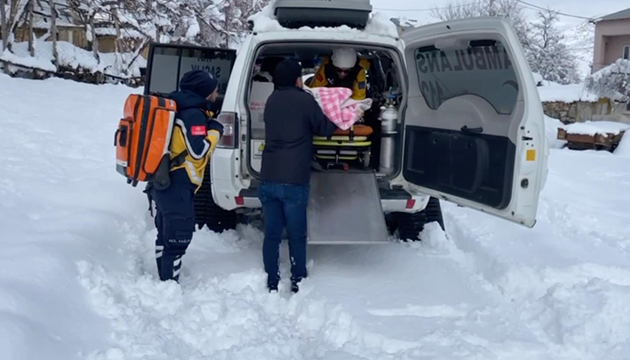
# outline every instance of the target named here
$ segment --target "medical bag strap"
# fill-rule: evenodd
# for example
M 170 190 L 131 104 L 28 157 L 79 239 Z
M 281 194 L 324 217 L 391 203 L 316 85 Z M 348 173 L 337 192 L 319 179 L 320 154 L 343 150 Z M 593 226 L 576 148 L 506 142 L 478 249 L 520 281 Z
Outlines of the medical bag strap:
M 171 161 L 171 169 L 175 167 L 181 166 L 185 161 L 186 156 L 188 156 L 188 150 L 186 149 L 179 154 L 174 157 Z
M 153 211 L 153 198 L 151 195 L 151 190 L 156 186 L 152 181 L 148 181 L 145 190 L 143 191 L 147 196 L 149 204 L 149 208 L 148 209 L 152 218 L 154 216 Z M 189 151 L 185 150 L 179 154 L 172 160 L 171 160 L 169 165 L 171 169 L 175 167 L 179 166 L 183 164 L 187 155 Z
M 152 205 L 153 199 L 151 195 L 151 190 L 153 187 L 153 182 L 149 181 L 146 186 L 144 191 L 143 191 L 147 196 L 149 204 L 149 208 L 148 209 L 150 213 L 151 217 L 153 217 L 154 216 L 153 211 L 153 209 Z

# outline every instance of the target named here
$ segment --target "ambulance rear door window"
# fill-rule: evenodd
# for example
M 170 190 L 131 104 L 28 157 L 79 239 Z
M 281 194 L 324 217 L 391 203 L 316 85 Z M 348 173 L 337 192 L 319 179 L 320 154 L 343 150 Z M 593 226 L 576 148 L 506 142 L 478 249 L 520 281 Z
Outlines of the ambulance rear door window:
M 478 96 L 488 101 L 499 114 L 510 115 L 514 109 L 518 97 L 519 87 L 512 60 L 504 46 L 499 41 L 491 40 L 470 41 L 467 48 L 442 50 L 437 49 L 433 46 L 418 48 L 415 52 L 415 59 L 421 92 L 429 108 L 436 110 L 446 101 L 453 98 L 466 95 Z

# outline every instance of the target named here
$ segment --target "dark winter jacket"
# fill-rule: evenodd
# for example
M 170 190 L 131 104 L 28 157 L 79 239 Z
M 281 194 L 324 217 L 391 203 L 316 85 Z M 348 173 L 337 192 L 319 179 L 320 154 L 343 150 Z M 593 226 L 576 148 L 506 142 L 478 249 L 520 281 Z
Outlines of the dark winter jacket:
M 265 144 L 262 161 L 261 181 L 290 184 L 308 184 L 310 180 L 311 163 L 313 152 L 312 146 L 313 136 L 330 136 L 337 128 L 325 115 L 313 97 L 298 87 L 293 86 L 289 87 L 280 87 L 271 94 L 267 101 L 264 112 L 265 132 Z
M 211 104 L 208 100 L 189 90 L 183 90 L 171 93 L 169 97 L 177 103 L 177 114 L 173 133 L 170 148 L 171 153 L 173 157 L 187 149 L 189 155 L 185 159 L 185 163 L 173 169 L 173 171 L 179 174 L 174 174 L 174 182 L 180 177 L 181 171 L 174 170 L 185 169 L 190 181 L 199 187 L 202 183 L 204 171 L 211 154 L 223 133 L 223 126 L 217 121 L 209 118 L 206 111 Z

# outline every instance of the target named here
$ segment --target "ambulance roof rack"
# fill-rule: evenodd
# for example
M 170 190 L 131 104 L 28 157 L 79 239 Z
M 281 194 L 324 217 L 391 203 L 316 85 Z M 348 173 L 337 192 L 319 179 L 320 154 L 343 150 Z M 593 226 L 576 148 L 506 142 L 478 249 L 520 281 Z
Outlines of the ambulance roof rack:
M 364 29 L 366 25 L 372 10 L 372 6 L 369 0 L 276 0 L 274 8 L 274 14 L 279 23 L 284 27 L 288 28 L 313 27 L 338 27 L 344 25 L 351 27 L 351 28 Z

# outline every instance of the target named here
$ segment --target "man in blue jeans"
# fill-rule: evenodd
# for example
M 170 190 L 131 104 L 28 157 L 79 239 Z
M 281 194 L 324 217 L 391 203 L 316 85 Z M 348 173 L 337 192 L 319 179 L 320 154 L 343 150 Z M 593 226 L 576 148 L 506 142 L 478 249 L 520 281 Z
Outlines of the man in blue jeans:
M 285 226 L 289 237 L 289 248 L 291 260 L 291 289 L 294 293 L 299 291 L 299 282 L 307 277 L 306 262 L 307 210 L 308 203 L 312 153 L 312 136 L 330 136 L 337 127 L 325 115 L 313 97 L 302 89 L 301 66 L 297 61 L 287 59 L 280 62 L 276 67 L 273 77 L 276 89 L 268 99 L 264 111 L 265 133 L 265 147 L 263 152 L 259 195 L 263 208 L 265 235 L 263 247 L 263 262 L 268 276 L 267 283 L 269 291 L 277 291 L 280 278 L 278 263 L 282 233 Z

